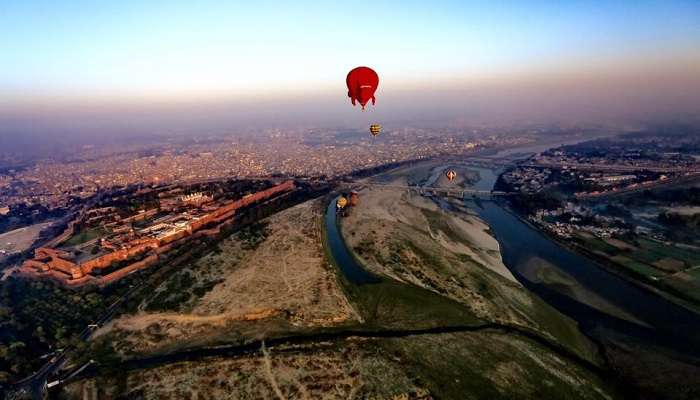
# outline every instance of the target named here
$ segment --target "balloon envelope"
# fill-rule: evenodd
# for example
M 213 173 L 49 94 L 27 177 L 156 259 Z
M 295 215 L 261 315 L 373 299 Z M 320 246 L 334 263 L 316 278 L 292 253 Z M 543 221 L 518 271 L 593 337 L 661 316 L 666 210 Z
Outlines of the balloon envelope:
M 343 208 L 347 205 L 348 201 L 346 197 L 340 196 L 342 197 L 338 198 L 336 205 L 338 209 L 342 209 Z
M 375 97 L 374 95 L 379 83 L 379 77 L 375 71 L 368 67 L 361 66 L 355 68 L 349 72 L 346 78 L 346 84 L 348 88 L 348 97 L 350 97 L 352 105 L 356 105 L 356 102 L 359 102 L 363 110 L 368 102 L 371 100 L 373 105 L 375 102 Z

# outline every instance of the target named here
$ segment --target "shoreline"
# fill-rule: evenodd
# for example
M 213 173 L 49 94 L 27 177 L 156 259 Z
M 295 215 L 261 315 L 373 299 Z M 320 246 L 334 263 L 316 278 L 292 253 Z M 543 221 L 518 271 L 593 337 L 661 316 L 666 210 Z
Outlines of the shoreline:
M 575 244 L 564 241 L 546 230 L 541 228 L 513 209 L 509 206 L 500 203 L 497 205 L 530 228 L 539 233 L 566 250 L 590 260 L 595 266 L 620 278 L 633 285 L 664 300 L 668 301 L 694 314 L 700 316 L 700 304 L 696 304 L 656 287 L 642 281 L 631 274 L 626 272 L 609 261 L 602 258 Z

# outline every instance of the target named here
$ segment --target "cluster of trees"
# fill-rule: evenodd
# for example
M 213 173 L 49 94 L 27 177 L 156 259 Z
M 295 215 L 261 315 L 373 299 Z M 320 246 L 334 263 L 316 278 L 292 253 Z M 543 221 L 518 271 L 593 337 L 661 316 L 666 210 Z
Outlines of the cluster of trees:
M 96 288 L 68 289 L 50 281 L 11 278 L 0 282 L 0 385 L 20 379 L 37 370 L 45 360 L 41 356 L 61 348 L 71 347 L 84 348 L 85 344 L 78 337 L 85 327 L 99 318 L 109 305 L 121 298 L 131 287 L 140 285 L 147 281 L 156 284 L 168 275 L 160 273 L 163 265 L 180 264 L 199 258 L 213 247 L 217 240 L 203 238 L 181 246 L 166 254 L 160 264 L 131 275 L 112 284 L 100 291 Z M 247 209 L 236 217 L 236 222 L 221 232 L 221 239 L 244 227 L 243 238 L 253 246 L 257 246 L 267 235 L 267 223 L 257 223 L 260 219 L 305 200 L 328 192 L 328 186 L 313 189 L 302 184 L 303 189 Z M 219 281 L 196 282 L 193 276 L 188 273 L 177 277 L 172 288 L 174 292 L 187 287 L 187 299 L 192 295 L 200 297 L 214 286 Z M 135 293 L 121 308 L 119 312 L 135 312 L 143 297 Z M 160 305 L 174 307 L 180 305 L 183 299 L 164 299 L 171 304 Z M 93 358 L 99 357 L 99 352 L 92 349 L 90 353 Z
M 682 214 L 671 212 L 664 212 L 659 214 L 658 218 L 659 222 L 665 225 L 672 227 L 677 227 L 688 228 L 693 229 L 700 228 L 700 213 L 690 214 Z
M 239 239 L 243 242 L 242 248 L 247 249 L 254 250 L 266 239 L 269 234 L 269 222 L 263 221 L 265 222 L 258 222 L 251 225 L 245 226 L 238 234 Z
M 647 190 L 643 192 L 643 199 L 648 201 L 650 200 L 668 203 L 695 205 L 700 205 L 700 187 L 692 187 L 688 188 L 682 188 L 667 190 Z
M 61 208 L 53 209 L 49 209 L 40 204 L 27 205 L 22 203 L 20 204 L 12 205 L 10 211 L 7 215 L 0 216 L 0 233 L 9 231 L 20 228 L 22 227 L 44 222 L 48 220 L 62 217 L 66 214 L 66 210 Z
M 538 210 L 545 209 L 555 209 L 560 207 L 562 203 L 561 199 L 557 196 L 553 194 L 542 191 L 532 194 L 521 194 L 517 196 L 513 196 L 509 198 L 512 207 L 519 212 L 526 215 L 531 214 Z
M 38 359 L 41 355 L 58 349 L 81 344 L 77 335 L 92 321 L 96 319 L 105 309 L 105 301 L 103 296 L 95 291 L 78 292 L 63 288 L 52 282 L 11 278 L 0 283 L 0 382 L 14 381 L 29 374 L 37 368 L 43 360 Z

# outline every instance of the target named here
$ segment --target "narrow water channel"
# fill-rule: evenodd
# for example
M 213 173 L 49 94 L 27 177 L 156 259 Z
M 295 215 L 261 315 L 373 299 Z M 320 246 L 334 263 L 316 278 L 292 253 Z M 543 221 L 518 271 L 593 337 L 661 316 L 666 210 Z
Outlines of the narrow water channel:
M 338 196 L 328 204 L 325 217 L 325 224 L 327 236 L 327 243 L 331 253 L 336 263 L 346 279 L 355 284 L 366 284 L 379 282 L 378 278 L 368 272 L 357 262 L 348 249 L 339 231 L 336 209 L 336 203 Z

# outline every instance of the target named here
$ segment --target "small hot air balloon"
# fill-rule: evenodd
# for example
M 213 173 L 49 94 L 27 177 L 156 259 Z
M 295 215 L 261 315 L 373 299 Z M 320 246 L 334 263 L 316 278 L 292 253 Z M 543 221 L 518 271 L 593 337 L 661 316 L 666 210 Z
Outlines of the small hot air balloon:
M 376 100 L 374 95 L 379 83 L 379 78 L 376 72 L 370 68 L 361 66 L 350 71 L 346 78 L 346 82 L 348 89 L 348 96 L 351 100 L 351 103 L 355 106 L 358 100 L 364 111 L 367 102 L 371 100 L 374 106 Z
M 342 196 L 340 196 L 337 201 L 336 204 L 336 206 L 337 210 L 341 210 L 347 205 L 348 201 L 346 197 Z
M 381 133 L 381 125 L 377 124 L 371 124 L 370 127 L 370 133 L 375 137 Z
M 350 206 L 357 206 L 359 202 L 359 193 L 356 191 L 351 191 L 350 196 L 350 200 L 349 202 Z
M 446 172 L 446 176 L 450 182 L 454 180 L 455 179 L 457 175 L 455 171 L 453 170 L 449 170 Z

